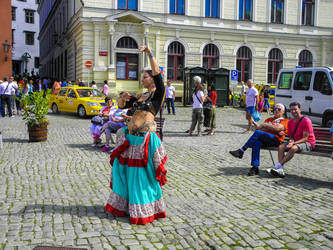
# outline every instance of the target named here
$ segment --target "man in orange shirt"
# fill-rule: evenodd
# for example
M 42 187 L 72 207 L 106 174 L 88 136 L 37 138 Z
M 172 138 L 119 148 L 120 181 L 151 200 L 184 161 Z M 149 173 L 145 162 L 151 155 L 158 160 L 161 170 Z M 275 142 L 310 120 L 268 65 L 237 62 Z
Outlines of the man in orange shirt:
M 247 148 L 252 148 L 252 156 L 251 163 L 252 167 L 249 172 L 248 176 L 259 175 L 260 155 L 260 151 L 261 147 L 278 147 L 284 139 L 287 129 L 288 119 L 283 118 L 285 111 L 285 106 L 282 104 L 276 104 L 274 110 L 274 117 L 266 119 L 264 123 L 259 125 L 256 123 L 254 123 L 256 130 L 243 147 L 237 150 L 228 152 L 235 157 L 242 158 L 244 153 Z

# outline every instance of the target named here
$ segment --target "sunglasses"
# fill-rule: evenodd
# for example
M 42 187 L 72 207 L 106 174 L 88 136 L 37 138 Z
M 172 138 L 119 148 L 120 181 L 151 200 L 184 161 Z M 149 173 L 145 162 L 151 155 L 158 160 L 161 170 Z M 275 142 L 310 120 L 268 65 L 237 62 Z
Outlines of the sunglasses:
M 281 111 L 283 109 L 279 108 L 274 108 L 274 111 L 278 110 L 276 111 Z

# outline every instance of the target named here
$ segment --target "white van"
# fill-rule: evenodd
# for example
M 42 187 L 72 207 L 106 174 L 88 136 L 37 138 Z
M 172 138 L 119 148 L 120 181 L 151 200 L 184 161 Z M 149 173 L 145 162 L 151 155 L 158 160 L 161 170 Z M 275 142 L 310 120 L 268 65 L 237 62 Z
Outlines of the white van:
M 327 67 L 314 67 L 312 68 L 303 68 L 281 69 L 279 73 L 276 90 L 275 103 L 283 103 L 288 109 L 291 102 L 298 102 L 301 106 L 302 113 L 310 118 L 312 122 L 326 127 L 331 125 L 333 121 L 333 68 Z

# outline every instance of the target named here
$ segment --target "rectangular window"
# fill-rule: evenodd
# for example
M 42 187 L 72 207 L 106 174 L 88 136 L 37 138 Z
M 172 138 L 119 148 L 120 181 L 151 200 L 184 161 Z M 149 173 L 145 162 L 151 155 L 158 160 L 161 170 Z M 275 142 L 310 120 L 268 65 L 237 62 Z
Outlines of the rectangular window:
M 16 19 L 16 7 L 13 7 L 12 5 L 12 20 L 15 21 Z
M 315 7 L 315 0 L 302 0 L 302 25 L 308 25 L 312 26 L 314 25 Z
M 124 80 L 137 80 L 138 78 L 138 55 L 136 54 L 128 54 L 118 53 L 117 56 L 117 61 L 116 66 L 117 64 L 116 71 L 116 75 L 117 79 Z
M 40 62 L 40 58 L 39 57 L 35 57 L 34 60 L 34 68 L 39 68 Z
M 318 91 L 323 94 L 326 95 L 332 95 L 332 90 L 329 79 L 326 73 L 324 72 L 318 71 L 315 76 L 313 90 Z
M 311 81 L 312 73 L 313 72 L 298 72 L 296 75 L 294 82 L 294 90 L 309 90 Z
M 16 43 L 15 42 L 15 39 L 14 41 L 15 37 L 15 29 L 12 29 L 12 44 Z
M 219 9 L 220 11 L 219 4 L 219 0 L 206 0 L 205 3 L 205 16 L 207 17 L 211 17 L 218 18 L 219 16 Z
M 271 3 L 271 21 L 272 23 L 276 23 L 280 24 L 284 23 L 284 0 L 272 0 Z
M 278 85 L 279 90 L 280 89 L 290 89 L 293 76 L 293 73 L 291 72 L 283 72 L 285 73 L 281 73 Z
M 139 9 L 138 8 L 137 0 L 118 0 L 118 9 L 135 10 Z
M 34 13 L 35 11 L 33 10 L 25 9 L 25 21 L 26 23 L 30 23 L 33 24 L 34 22 Z
M 34 32 L 25 31 L 25 44 L 28 45 L 34 45 Z
M 170 14 L 175 14 L 184 15 L 185 13 L 185 0 L 170 0 Z
M 182 55 L 176 56 L 178 55 L 168 55 L 168 67 L 167 78 L 168 80 L 179 81 L 183 81 L 183 76 L 184 66 L 183 68 L 184 62 L 184 56 Z
M 252 21 L 253 9 L 253 5 L 252 0 L 239 0 L 239 19 L 242 20 L 247 20 Z

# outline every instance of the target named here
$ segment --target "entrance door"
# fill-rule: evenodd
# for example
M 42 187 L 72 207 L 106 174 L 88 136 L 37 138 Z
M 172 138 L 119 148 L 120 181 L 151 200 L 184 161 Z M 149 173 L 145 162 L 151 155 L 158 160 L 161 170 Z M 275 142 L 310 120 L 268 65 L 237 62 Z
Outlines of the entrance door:
M 13 60 L 12 63 L 12 69 L 14 74 L 17 75 L 21 74 L 21 69 L 22 61 L 18 60 Z

